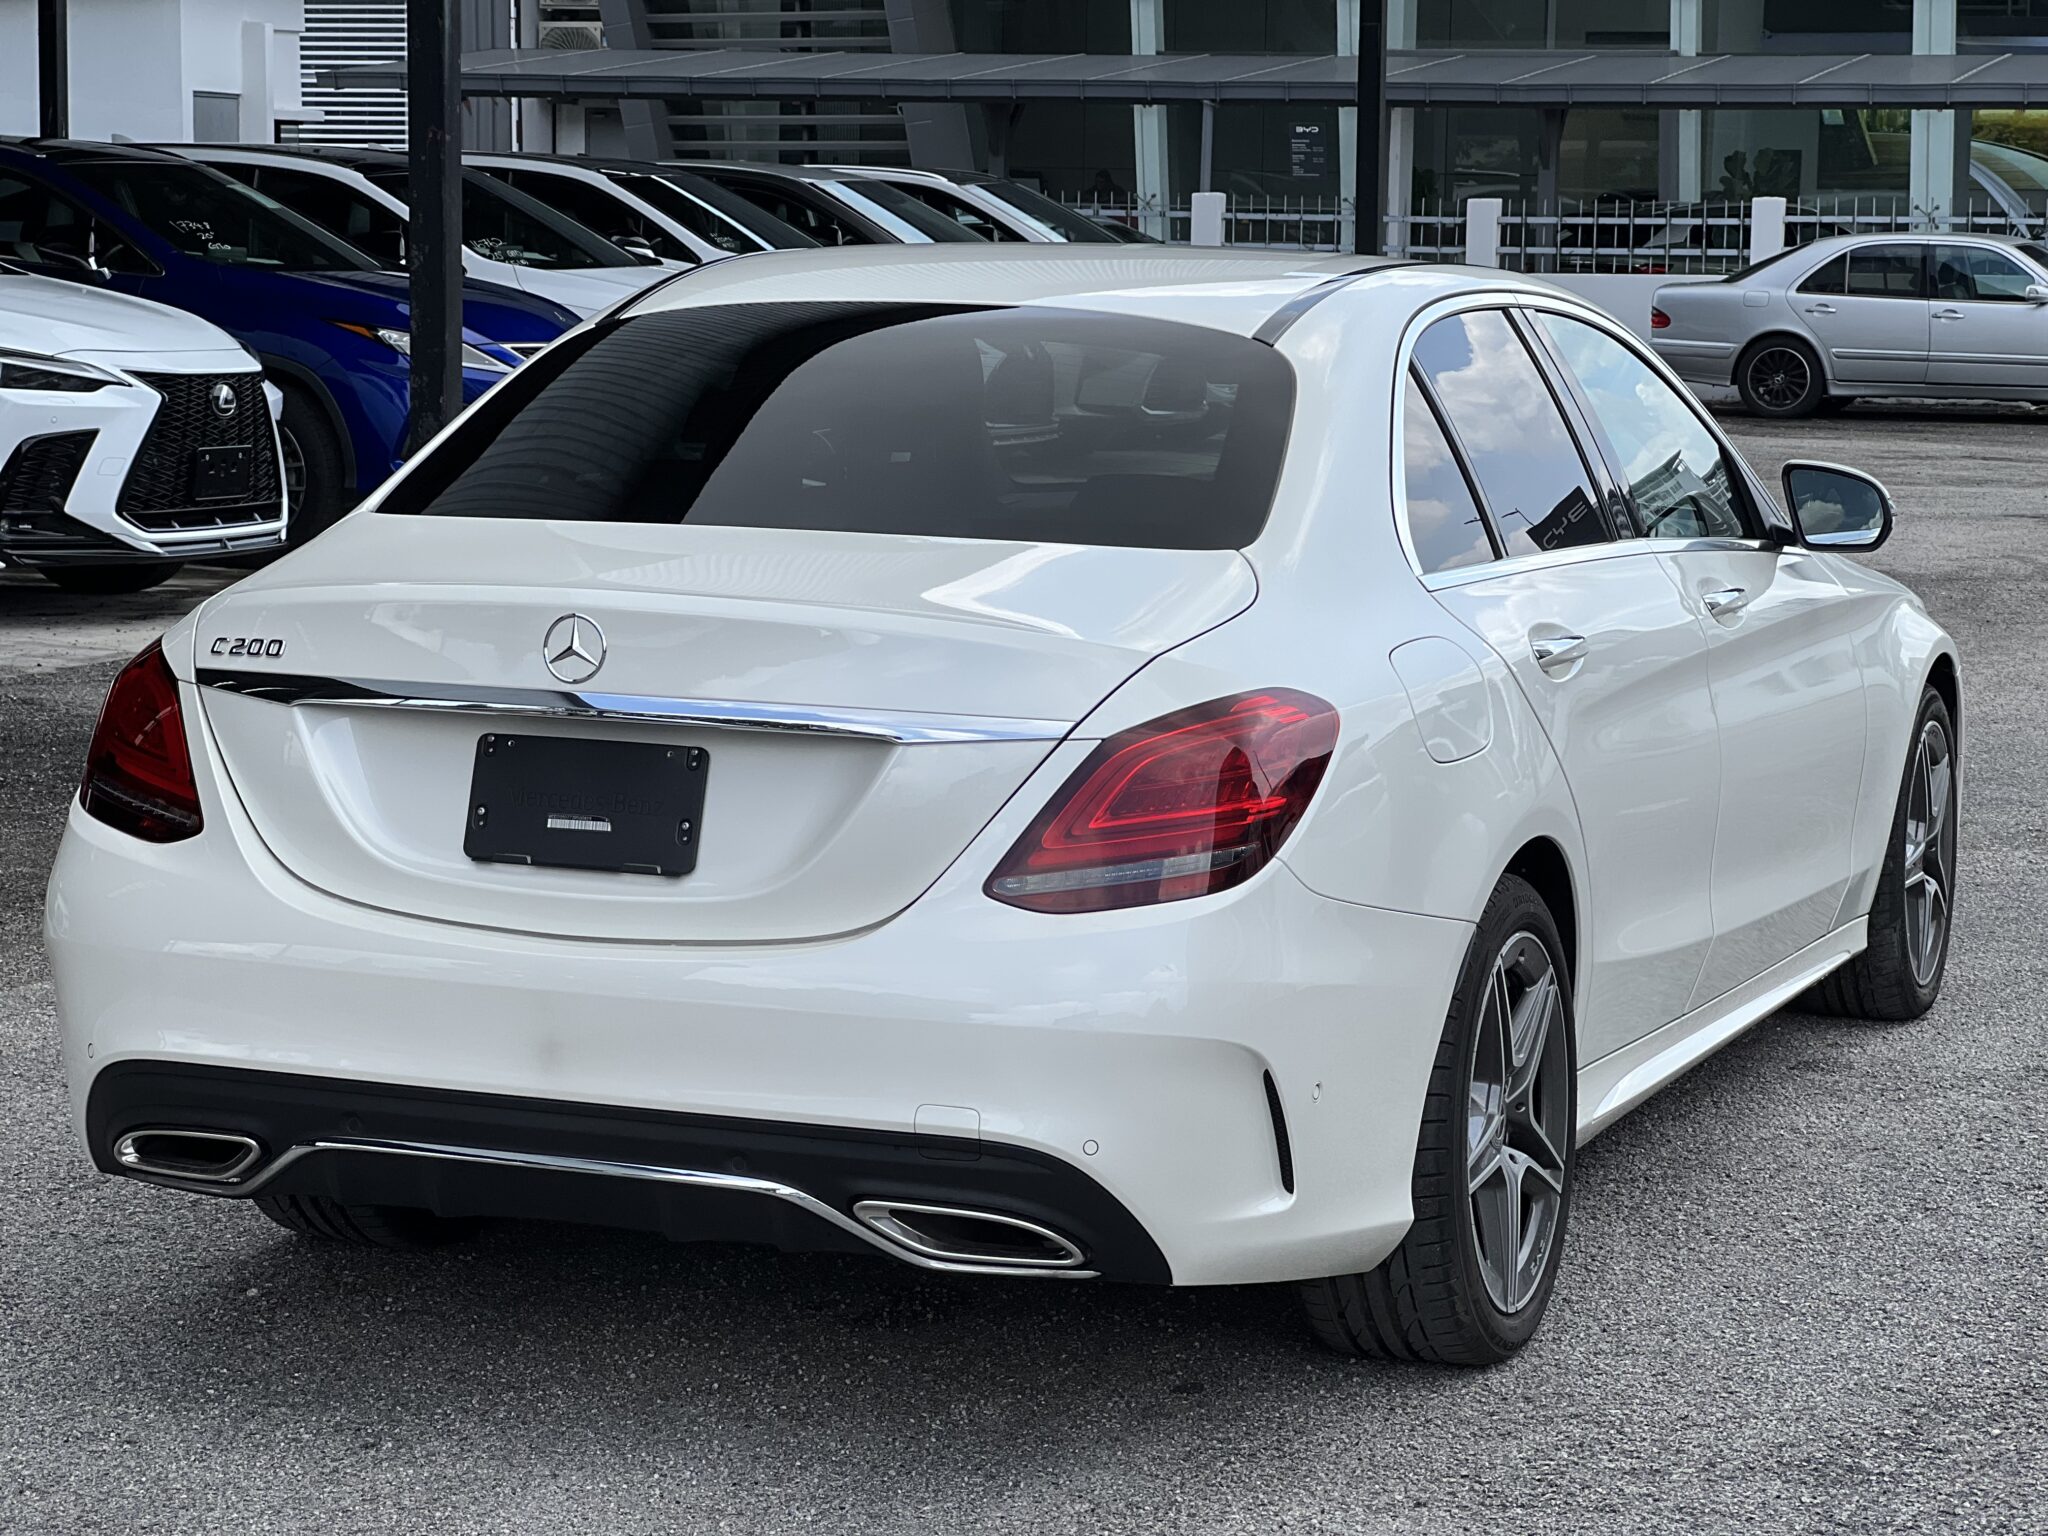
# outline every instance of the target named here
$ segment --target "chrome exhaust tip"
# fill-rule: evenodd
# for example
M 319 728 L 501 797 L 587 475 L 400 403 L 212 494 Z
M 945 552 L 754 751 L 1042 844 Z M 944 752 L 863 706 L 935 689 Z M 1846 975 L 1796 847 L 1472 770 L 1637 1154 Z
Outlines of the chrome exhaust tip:
M 888 1200 L 866 1200 L 853 1205 L 855 1217 L 891 1243 L 924 1258 L 952 1265 L 1006 1269 L 1073 1270 L 1085 1265 L 1086 1255 L 1077 1244 L 1052 1229 L 1021 1218 L 970 1209 Z
M 263 1156 L 262 1146 L 251 1137 L 237 1133 L 171 1128 L 152 1128 L 127 1132 L 114 1143 L 114 1156 L 124 1169 L 138 1173 L 196 1183 L 215 1184 L 232 1182 L 252 1168 Z

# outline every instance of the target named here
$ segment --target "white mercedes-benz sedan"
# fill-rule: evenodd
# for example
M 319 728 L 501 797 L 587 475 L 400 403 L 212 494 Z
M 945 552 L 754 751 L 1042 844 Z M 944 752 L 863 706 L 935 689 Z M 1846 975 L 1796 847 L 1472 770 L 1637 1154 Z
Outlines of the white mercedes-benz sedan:
M 1939 992 L 1948 945 L 1962 739 L 1956 649 L 1910 592 L 1848 558 L 1887 537 L 1891 502 L 1855 471 L 1795 463 L 1777 500 L 1658 361 L 1607 316 L 1515 274 L 1253 253 L 948 246 L 775 254 L 709 266 L 567 336 L 484 398 L 354 516 L 179 622 L 113 683 L 49 890 L 47 925 L 79 1131 L 98 1168 L 175 1189 L 239 1198 L 312 1237 L 395 1244 L 435 1240 L 479 1216 L 560 1217 L 695 1238 L 872 1251 L 927 1270 L 1186 1284 L 1301 1282 L 1315 1334 L 1343 1351 L 1480 1364 L 1518 1349 L 1540 1322 L 1563 1251 L 1576 1146 L 1787 1001 L 1883 1020 L 1918 1016 Z

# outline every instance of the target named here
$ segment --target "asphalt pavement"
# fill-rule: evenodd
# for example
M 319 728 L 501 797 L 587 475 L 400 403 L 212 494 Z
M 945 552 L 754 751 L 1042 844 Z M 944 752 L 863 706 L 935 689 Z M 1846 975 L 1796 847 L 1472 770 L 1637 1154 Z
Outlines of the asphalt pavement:
M 1860 464 L 1887 480 L 1903 510 L 1896 538 L 1872 563 L 1913 583 L 1962 644 L 1968 746 L 1956 939 L 1942 1004 L 1905 1027 L 1778 1015 L 1605 1134 L 1585 1151 L 1560 1284 L 1544 1330 L 1515 1363 L 1486 1373 L 1378 1366 L 1329 1358 L 1308 1345 L 1284 1290 L 1168 1291 L 931 1277 L 875 1261 L 682 1246 L 595 1231 L 505 1223 L 454 1251 L 398 1256 L 308 1246 L 242 1207 L 99 1177 L 70 1138 L 40 931 L 43 883 L 101 693 L 122 658 L 225 577 L 199 572 L 139 598 L 85 601 L 0 574 L 0 1533 L 939 1532 L 1997 1532 L 2048 1532 L 2048 1003 L 2047 848 L 2048 414 L 1880 408 L 1798 425 L 1729 424 L 1763 472 L 1792 454 Z

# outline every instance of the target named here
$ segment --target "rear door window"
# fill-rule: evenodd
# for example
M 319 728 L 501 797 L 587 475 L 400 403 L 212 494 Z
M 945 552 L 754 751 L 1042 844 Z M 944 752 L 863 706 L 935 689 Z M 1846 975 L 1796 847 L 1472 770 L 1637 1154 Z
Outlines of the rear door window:
M 1482 492 L 1507 556 L 1529 555 L 1608 541 L 1611 536 L 1594 495 L 1590 471 L 1545 378 L 1504 311 L 1480 310 L 1449 316 L 1432 324 L 1418 340 L 1413 358 L 1434 390 Z
M 1923 247 L 1912 244 L 1862 246 L 1850 253 L 1847 274 L 1847 296 L 1870 297 L 1908 300 L 1925 298 Z
M 1294 397 L 1293 370 L 1275 350 L 1245 337 L 1184 323 L 1031 306 L 991 309 L 844 303 L 758 303 L 642 313 L 567 339 L 505 381 L 455 435 L 393 490 L 382 510 L 436 515 L 604 522 L 678 523 L 1181 549 L 1239 548 L 1263 528 L 1281 469 Z
M 1841 295 L 1847 292 L 1848 257 L 1846 253 L 1825 263 L 1800 284 L 1799 292 L 1820 295 Z
M 1428 574 L 1489 562 L 1497 556 L 1483 514 L 1436 412 L 1412 375 L 1405 383 L 1402 438 L 1405 491 L 1402 510 L 1412 548 L 1423 574 Z

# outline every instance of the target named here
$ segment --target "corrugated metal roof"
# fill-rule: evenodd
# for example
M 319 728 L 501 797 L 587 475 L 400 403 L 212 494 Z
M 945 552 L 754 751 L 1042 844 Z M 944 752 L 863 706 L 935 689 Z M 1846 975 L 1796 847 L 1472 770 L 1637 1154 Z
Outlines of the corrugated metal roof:
M 895 54 L 753 50 L 508 50 L 465 54 L 461 82 L 468 95 L 560 97 L 687 96 L 705 99 L 873 99 L 881 102 L 1078 100 L 1133 104 L 1200 100 L 1352 103 L 1356 95 L 1356 62 L 1351 57 L 1315 55 Z M 1676 56 L 1667 52 L 1525 50 L 1497 52 L 1400 52 L 1389 57 L 1388 97 L 1398 105 L 1652 106 L 2048 107 L 2048 53 L 1924 56 L 1889 54 Z M 403 61 L 318 71 L 321 84 L 396 86 L 403 81 Z

